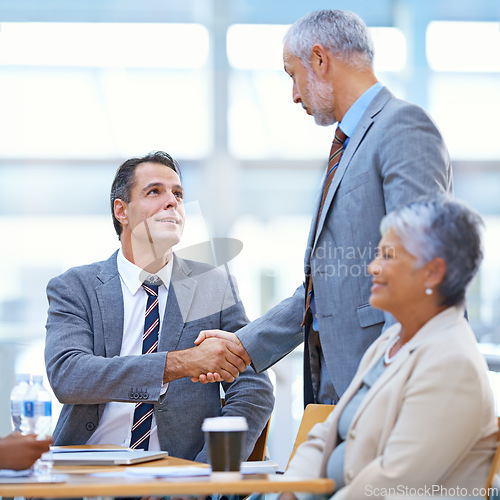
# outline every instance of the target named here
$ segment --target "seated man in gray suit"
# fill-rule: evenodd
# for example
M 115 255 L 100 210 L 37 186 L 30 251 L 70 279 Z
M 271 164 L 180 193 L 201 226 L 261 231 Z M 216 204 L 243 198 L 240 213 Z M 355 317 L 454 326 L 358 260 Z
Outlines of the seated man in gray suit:
M 218 416 L 245 416 L 249 426 L 245 452 L 247 457 L 270 416 L 274 403 L 273 390 L 267 374 L 258 375 L 249 367 L 245 369 L 243 349 L 228 341 L 216 339 L 193 346 L 199 331 L 205 329 L 236 330 L 249 323 L 232 278 L 222 270 L 202 263 L 180 259 L 171 249 L 181 239 L 185 218 L 182 187 L 177 163 L 165 152 L 155 152 L 144 157 L 127 160 L 117 171 L 111 192 L 113 222 L 122 247 L 105 261 L 71 269 L 50 281 L 47 290 L 49 304 L 45 352 L 47 375 L 55 395 L 64 404 L 54 434 L 54 444 L 59 445 L 112 444 L 152 450 L 167 450 L 172 456 L 199 461 L 208 461 L 201 426 L 204 418 Z M 203 373 L 214 371 L 221 364 L 226 406 L 221 405 L 219 384 L 196 384 L 191 381 Z

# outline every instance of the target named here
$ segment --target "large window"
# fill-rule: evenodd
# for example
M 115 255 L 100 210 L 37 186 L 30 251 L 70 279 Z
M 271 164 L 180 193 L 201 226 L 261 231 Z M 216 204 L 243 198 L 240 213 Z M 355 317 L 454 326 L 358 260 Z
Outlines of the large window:
M 121 2 L 93 3 L 92 23 L 87 21 L 81 1 L 68 15 L 74 22 L 3 22 L 0 26 L 0 230 L 0 374 L 4 382 L 0 389 L 0 436 L 9 432 L 7 401 L 16 370 L 44 371 L 43 352 L 47 280 L 72 266 L 105 259 L 119 246 L 109 215 L 109 189 L 116 168 L 124 159 L 162 148 L 180 160 L 188 204 L 188 220 L 182 248 L 220 236 L 240 239 L 244 249 L 228 264 L 234 273 L 251 320 L 294 291 L 302 279 L 303 253 L 320 180 L 333 135 L 333 127 L 319 127 L 292 99 L 292 81 L 282 68 L 282 40 L 290 22 L 309 9 L 305 4 L 277 2 L 263 12 L 261 24 L 255 24 L 262 2 L 231 0 L 223 16 L 210 11 L 221 2 L 197 1 L 153 2 L 157 11 L 144 14 L 151 22 L 117 22 L 111 12 L 125 9 Z M 416 102 L 429 112 L 445 137 L 454 164 L 455 194 L 476 208 L 485 218 L 485 260 L 468 296 L 469 317 L 485 353 L 500 351 L 499 313 L 500 287 L 500 141 L 496 138 L 500 129 L 500 34 L 497 22 L 443 21 L 440 0 L 429 1 L 430 9 L 402 0 L 394 10 L 391 2 L 352 2 L 367 21 L 375 43 L 375 68 L 377 76 L 396 96 Z M 301 356 L 299 350 L 276 365 L 272 376 L 277 388 L 277 404 L 270 437 L 271 457 L 285 466 L 289 451 L 283 443 L 292 442 L 302 411 Z M 473 6 L 475 17 L 487 17 L 486 0 Z M 310 8 L 331 8 L 330 2 L 314 1 Z M 50 4 L 66 7 L 67 2 L 56 0 Z M 30 18 L 44 17 L 35 9 Z M 454 17 L 467 16 L 459 8 Z M 135 2 L 123 2 L 130 10 Z

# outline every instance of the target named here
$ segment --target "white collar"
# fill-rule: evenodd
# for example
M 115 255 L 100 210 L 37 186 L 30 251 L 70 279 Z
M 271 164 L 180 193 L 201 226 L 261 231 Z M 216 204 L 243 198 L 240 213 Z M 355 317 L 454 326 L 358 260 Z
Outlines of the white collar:
M 125 257 L 121 248 L 120 248 L 117 255 L 117 267 L 121 278 L 133 296 L 141 287 L 145 277 L 145 271 L 128 260 Z M 173 265 L 173 254 L 166 265 L 154 274 L 161 278 L 166 289 L 168 290 L 171 278 Z

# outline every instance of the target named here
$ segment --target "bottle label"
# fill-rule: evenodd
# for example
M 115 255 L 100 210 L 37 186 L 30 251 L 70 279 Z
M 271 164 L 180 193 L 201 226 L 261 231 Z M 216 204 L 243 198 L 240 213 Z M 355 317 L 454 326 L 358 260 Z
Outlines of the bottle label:
M 33 401 L 24 401 L 24 416 L 29 418 L 34 417 L 35 413 L 35 406 Z
M 41 416 L 51 416 L 51 402 L 49 401 L 36 401 L 34 404 L 34 415 L 38 417 Z
M 11 400 L 11 415 L 14 416 L 20 416 L 21 414 L 21 410 L 22 406 L 21 401 L 15 400 Z

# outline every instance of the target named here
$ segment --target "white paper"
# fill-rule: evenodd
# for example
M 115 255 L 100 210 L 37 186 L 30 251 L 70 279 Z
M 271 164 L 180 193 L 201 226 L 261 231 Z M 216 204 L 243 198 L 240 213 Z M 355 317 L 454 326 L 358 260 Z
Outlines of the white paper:
M 263 461 L 252 461 L 242 462 L 240 468 L 241 474 L 254 474 L 258 473 L 263 474 L 276 474 L 279 467 L 279 463 L 269 460 Z
M 19 471 L 7 469 L 0 469 L 0 477 L 24 477 L 28 476 L 32 474 L 32 470 L 31 469 L 21 470 Z
M 119 452 L 121 451 L 126 452 L 133 450 L 130 448 L 91 448 L 75 447 L 55 446 L 51 446 L 49 450 L 53 453 L 58 453 L 91 452 Z
M 174 466 L 170 467 L 129 467 L 125 469 L 125 474 L 131 476 L 167 477 L 182 477 L 205 476 L 209 476 L 211 473 L 211 469 L 193 466 Z

